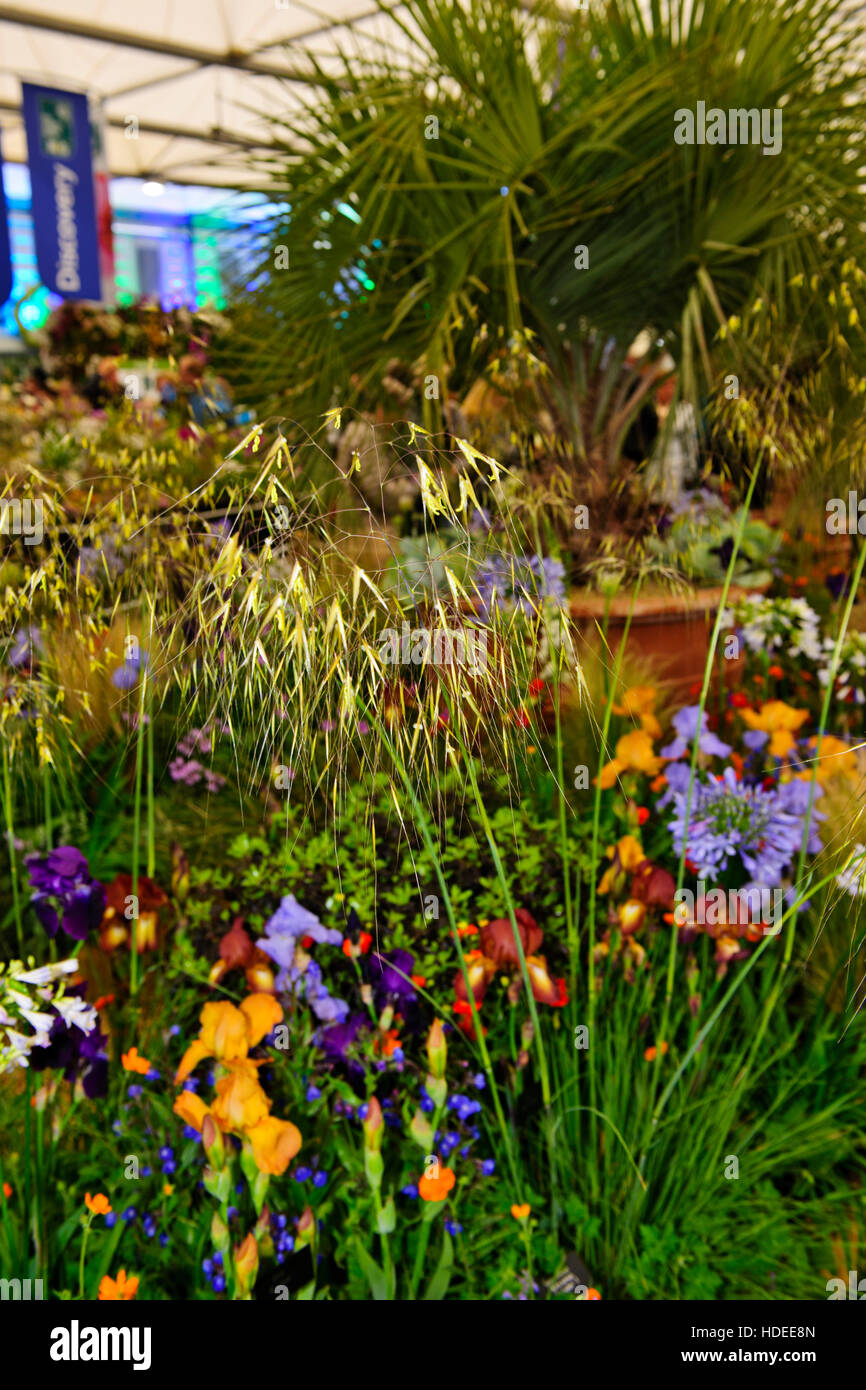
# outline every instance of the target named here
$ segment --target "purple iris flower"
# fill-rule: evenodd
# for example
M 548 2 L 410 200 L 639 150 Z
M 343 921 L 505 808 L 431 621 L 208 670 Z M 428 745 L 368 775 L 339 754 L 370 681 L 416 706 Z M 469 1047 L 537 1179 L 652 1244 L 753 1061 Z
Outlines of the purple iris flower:
M 31 886 L 34 890 L 31 899 L 35 912 L 50 935 L 55 936 L 61 925 L 67 934 L 77 940 L 85 940 L 91 930 L 99 926 L 105 910 L 106 896 L 103 885 L 90 876 L 86 858 L 73 846 L 62 846 L 50 852 L 47 856 L 30 859 L 27 865 Z
M 257 939 L 257 946 L 279 966 L 280 972 L 276 981 L 277 989 L 282 991 L 288 988 L 294 963 L 297 938 L 308 936 L 320 944 L 342 945 L 342 935 L 338 930 L 326 928 L 314 914 L 305 909 L 298 903 L 292 893 L 282 898 L 278 908 L 265 925 L 265 937 Z
M 369 1027 L 369 1019 L 363 1013 L 353 1013 L 342 1021 L 321 1029 L 318 1034 L 317 1041 L 328 1063 L 348 1063 L 347 1051 L 356 1040 L 361 1030 Z M 359 1073 L 363 1070 L 357 1064 L 349 1063 L 350 1067 Z
M 707 727 L 707 717 L 705 712 L 701 716 L 700 706 L 685 706 L 675 715 L 672 722 L 678 736 L 671 744 L 661 750 L 661 756 L 671 759 L 679 759 L 689 752 L 692 743 L 697 735 L 700 751 L 708 755 L 726 757 L 731 753 L 731 747 L 723 742 L 711 731 Z
M 414 958 L 410 952 L 402 949 L 397 949 L 385 954 L 373 953 L 369 959 L 369 966 L 377 996 L 377 1002 L 381 998 L 380 1008 L 389 999 L 393 1002 L 401 1001 L 410 1002 L 416 999 L 416 991 L 411 982 Z
M 89 1099 L 101 1098 L 107 1093 L 108 1073 L 107 1037 L 102 1034 L 98 1025 L 86 1034 L 79 1026 L 69 1023 L 58 1013 L 52 1025 L 47 1046 L 30 1050 L 29 1066 L 37 1072 L 47 1069 L 62 1071 L 66 1080 L 72 1082 L 80 1078 L 85 1096 Z M 66 997 L 73 995 L 83 999 L 86 989 L 85 984 L 68 988 L 65 992 Z
M 769 734 L 761 730 L 748 730 L 743 733 L 743 744 L 752 751 L 759 751 L 767 742 L 769 738 Z

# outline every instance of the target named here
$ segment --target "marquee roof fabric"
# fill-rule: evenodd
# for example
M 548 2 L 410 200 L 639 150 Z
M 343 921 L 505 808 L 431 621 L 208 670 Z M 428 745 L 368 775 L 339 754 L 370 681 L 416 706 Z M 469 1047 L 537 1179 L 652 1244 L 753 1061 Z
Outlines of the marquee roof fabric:
M 16 5 L 0 3 L 0 125 L 4 160 L 24 162 L 28 151 L 20 114 L 22 79 L 104 98 L 107 155 L 111 174 L 177 183 L 236 186 L 256 181 L 250 167 L 250 151 L 267 139 L 266 113 L 290 114 L 309 79 L 311 65 L 304 53 L 312 51 L 324 66 L 339 48 L 370 52 L 384 42 L 405 51 L 409 43 L 393 19 L 372 0 L 322 0 L 318 4 L 295 0 L 148 0 L 133 6 L 126 0 L 28 0 Z M 398 11 L 398 0 L 387 0 L 388 9 Z

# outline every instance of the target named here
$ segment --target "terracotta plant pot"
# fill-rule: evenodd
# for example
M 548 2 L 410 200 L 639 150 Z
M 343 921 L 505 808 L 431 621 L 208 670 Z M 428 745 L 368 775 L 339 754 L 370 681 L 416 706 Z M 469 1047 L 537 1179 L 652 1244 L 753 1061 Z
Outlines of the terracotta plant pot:
M 721 601 L 723 589 L 719 586 L 674 593 L 667 591 L 648 591 L 640 595 L 634 604 L 627 642 L 627 656 L 648 666 L 653 679 L 679 698 L 694 684 L 702 681 L 712 627 Z M 598 629 L 604 624 L 605 598 L 595 592 L 583 590 L 572 594 L 570 606 L 571 615 L 583 636 L 599 645 Z M 607 641 L 614 661 L 619 650 L 633 597 L 626 592 L 611 599 L 608 610 Z M 724 658 L 724 644 L 721 640 L 716 653 L 716 670 L 723 670 L 725 687 L 732 688 L 740 682 L 743 658 Z M 728 605 L 750 590 L 732 587 L 728 593 Z

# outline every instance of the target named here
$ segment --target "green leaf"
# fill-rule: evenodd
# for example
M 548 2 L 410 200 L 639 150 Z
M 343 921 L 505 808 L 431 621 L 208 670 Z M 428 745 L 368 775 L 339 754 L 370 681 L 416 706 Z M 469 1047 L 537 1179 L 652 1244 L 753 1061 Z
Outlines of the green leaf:
M 453 1241 L 446 1230 L 443 1235 L 443 1242 L 439 1261 L 429 1281 L 423 1297 L 423 1301 L 441 1301 L 444 1297 L 450 1281 L 454 1260 Z
M 355 1253 L 375 1301 L 388 1301 L 386 1278 L 385 1273 L 364 1248 L 360 1241 L 356 1239 L 355 1246 Z

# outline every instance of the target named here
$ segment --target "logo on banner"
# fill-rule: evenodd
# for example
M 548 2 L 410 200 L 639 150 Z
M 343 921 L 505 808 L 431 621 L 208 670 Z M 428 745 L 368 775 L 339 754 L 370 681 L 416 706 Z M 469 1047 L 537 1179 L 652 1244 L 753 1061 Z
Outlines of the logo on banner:
M 44 156 L 60 159 L 73 159 L 75 154 L 75 141 L 74 114 L 71 104 L 66 100 L 46 97 L 39 100 L 38 109 L 40 148 Z

